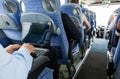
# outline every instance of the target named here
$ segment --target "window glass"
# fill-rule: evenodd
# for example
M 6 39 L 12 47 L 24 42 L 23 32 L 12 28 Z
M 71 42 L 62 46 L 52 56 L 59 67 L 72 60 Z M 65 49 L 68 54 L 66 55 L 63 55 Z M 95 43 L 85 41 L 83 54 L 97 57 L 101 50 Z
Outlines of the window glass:
M 65 4 L 66 0 L 60 0 L 61 4 L 61 5 Z

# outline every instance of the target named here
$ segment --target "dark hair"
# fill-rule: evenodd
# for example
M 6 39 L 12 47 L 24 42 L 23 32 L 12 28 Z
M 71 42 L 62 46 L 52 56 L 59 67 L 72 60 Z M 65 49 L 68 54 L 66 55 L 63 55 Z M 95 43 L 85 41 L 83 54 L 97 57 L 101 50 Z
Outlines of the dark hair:
M 79 0 L 71 0 L 71 3 L 79 3 Z

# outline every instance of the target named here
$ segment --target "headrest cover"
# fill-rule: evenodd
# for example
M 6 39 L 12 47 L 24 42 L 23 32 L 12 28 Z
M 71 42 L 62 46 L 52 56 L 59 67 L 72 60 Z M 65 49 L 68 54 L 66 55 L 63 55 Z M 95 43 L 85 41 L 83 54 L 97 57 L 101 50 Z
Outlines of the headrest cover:
M 42 0 L 42 4 L 44 9 L 49 12 L 53 12 L 57 11 L 57 5 L 56 0 Z
M 80 9 L 77 7 L 76 6 L 73 10 L 73 14 L 77 16 L 80 16 L 81 14 Z
M 4 9 L 9 13 L 13 13 L 13 14 L 17 12 L 17 5 L 13 2 L 9 0 L 4 0 L 3 5 Z
M 79 19 L 74 16 L 70 16 L 74 24 L 78 27 L 82 26 L 80 24 L 80 23 Z

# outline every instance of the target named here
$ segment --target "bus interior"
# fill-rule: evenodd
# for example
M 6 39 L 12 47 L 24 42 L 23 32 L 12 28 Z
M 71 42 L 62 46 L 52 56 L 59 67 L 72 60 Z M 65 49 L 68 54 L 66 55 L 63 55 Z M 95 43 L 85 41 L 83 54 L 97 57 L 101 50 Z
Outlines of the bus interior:
M 120 79 L 120 38 L 119 40 L 120 32 L 120 0 L 1 0 L 0 3 L 0 44 L 5 47 L 11 44 L 18 44 L 29 43 L 40 50 L 31 55 L 33 59 L 32 67 L 28 75 L 28 79 Z

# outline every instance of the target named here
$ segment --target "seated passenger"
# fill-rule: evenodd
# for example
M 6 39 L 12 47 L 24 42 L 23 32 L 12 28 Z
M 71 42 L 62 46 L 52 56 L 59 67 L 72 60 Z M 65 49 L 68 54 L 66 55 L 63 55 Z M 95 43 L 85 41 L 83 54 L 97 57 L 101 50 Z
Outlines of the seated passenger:
M 82 17 L 83 23 L 85 26 L 85 30 L 88 31 L 91 27 L 91 26 L 86 17 L 84 13 L 82 13 Z M 79 4 L 79 0 L 70 0 L 71 3 L 74 3 Z
M 69 43 L 71 39 L 75 40 L 79 42 L 81 38 L 82 34 L 81 36 L 81 32 L 80 32 L 78 27 L 74 24 L 69 16 L 70 15 L 68 15 L 65 13 L 61 13 L 62 17 L 63 24 L 67 35 L 67 36 Z
M 5 50 L 2 46 L 1 44 L 0 46 L 0 79 L 27 79 L 28 73 L 31 68 L 32 64 L 32 62 L 33 58 L 31 57 L 30 53 L 34 53 L 35 48 L 31 45 L 29 44 L 24 44 L 21 46 L 18 44 L 13 44 L 15 45 L 11 45 L 5 48 Z
M 117 26 L 117 31 L 114 33 L 118 36 L 120 36 L 120 21 L 119 19 Z

